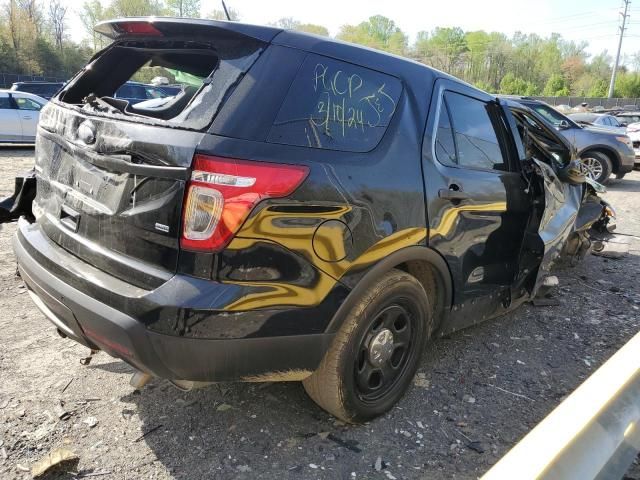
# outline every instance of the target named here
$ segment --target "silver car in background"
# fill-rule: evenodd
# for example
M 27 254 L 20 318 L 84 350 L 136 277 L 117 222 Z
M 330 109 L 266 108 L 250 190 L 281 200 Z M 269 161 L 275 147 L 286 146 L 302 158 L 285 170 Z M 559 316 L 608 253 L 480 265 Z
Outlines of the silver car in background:
M 583 113 L 579 113 L 569 114 L 568 117 L 578 124 L 587 125 L 598 127 L 611 132 L 623 135 L 626 134 L 626 127 L 620 123 L 616 117 L 608 114 L 585 112 Z

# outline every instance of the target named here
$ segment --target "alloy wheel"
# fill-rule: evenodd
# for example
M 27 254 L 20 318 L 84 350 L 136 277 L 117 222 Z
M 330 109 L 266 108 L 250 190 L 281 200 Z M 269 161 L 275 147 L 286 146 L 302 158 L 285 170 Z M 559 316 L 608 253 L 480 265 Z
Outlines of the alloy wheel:
M 585 157 L 580 160 L 580 168 L 582 173 L 588 177 L 593 180 L 598 180 L 603 173 L 604 167 L 598 158 L 591 157 Z

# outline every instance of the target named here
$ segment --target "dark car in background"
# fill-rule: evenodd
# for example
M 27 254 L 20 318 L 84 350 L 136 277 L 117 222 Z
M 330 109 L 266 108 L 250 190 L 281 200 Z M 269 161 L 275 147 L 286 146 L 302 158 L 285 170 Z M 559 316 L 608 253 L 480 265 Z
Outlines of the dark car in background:
M 527 97 L 504 96 L 508 98 L 513 99 L 535 111 L 562 133 L 576 148 L 586 175 L 600 183 L 606 184 L 611 174 L 615 174 L 617 178 L 623 178 L 625 174 L 632 170 L 634 166 L 635 158 L 632 142 L 626 134 L 610 132 L 597 127 L 582 126 L 544 102 Z
M 25 81 L 21 82 L 14 82 L 9 90 L 15 91 L 19 91 L 37 95 L 48 100 L 52 98 L 64 85 L 64 82 L 31 81 Z
M 585 232 L 602 221 L 603 204 L 584 181 L 571 143 L 524 106 L 507 103 L 423 64 L 327 38 L 275 28 L 209 20 L 138 18 L 103 22 L 95 29 L 114 40 L 43 109 L 36 146 L 37 195 L 31 219 L 21 218 L 13 242 L 20 273 L 35 303 L 63 336 L 122 359 L 139 370 L 133 383 L 140 388 L 153 374 L 186 389 L 207 381 L 303 381 L 306 391 L 324 409 L 347 422 L 363 422 L 390 409 L 409 387 L 429 338 L 445 335 L 504 313 L 533 298 L 556 261 L 571 243 L 570 256 L 586 250 Z M 167 69 L 190 83 L 169 101 L 143 108 L 113 97 L 125 82 L 148 64 Z

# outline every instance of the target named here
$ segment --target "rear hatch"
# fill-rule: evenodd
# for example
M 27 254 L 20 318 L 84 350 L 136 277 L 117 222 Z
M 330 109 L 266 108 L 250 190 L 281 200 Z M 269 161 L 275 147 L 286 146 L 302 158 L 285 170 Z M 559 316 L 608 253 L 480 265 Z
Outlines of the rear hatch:
M 99 25 L 97 30 L 115 40 L 110 46 L 97 54 L 41 112 L 36 149 L 37 196 L 33 208 L 37 221 L 51 240 L 78 257 L 123 280 L 144 288 L 154 288 L 173 276 L 178 264 L 180 229 L 185 185 L 196 149 L 208 127 L 227 98 L 264 49 L 268 39 L 278 31 L 270 28 L 255 36 L 249 27 L 210 21 L 158 20 L 134 19 L 109 22 Z M 115 93 L 126 81 L 135 81 L 142 98 L 131 101 L 115 98 Z M 161 78 L 173 88 L 150 84 L 152 78 Z

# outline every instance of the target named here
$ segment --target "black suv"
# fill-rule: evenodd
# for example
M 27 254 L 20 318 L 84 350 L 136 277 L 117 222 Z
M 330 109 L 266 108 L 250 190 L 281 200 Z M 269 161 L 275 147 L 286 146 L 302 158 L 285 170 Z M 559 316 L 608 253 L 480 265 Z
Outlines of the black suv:
M 33 204 L 33 219 L 21 218 L 14 242 L 20 272 L 35 302 L 63 336 L 120 358 L 139 369 L 135 384 L 140 387 L 150 376 L 163 377 L 186 389 L 202 382 L 299 380 L 317 403 L 332 414 L 351 422 L 365 421 L 389 409 L 409 386 L 427 341 L 503 313 L 531 298 L 566 242 L 597 219 L 574 221 L 581 204 L 601 205 L 576 176 L 573 148 L 535 113 L 516 103 L 509 104 L 419 63 L 326 38 L 274 28 L 214 21 L 140 18 L 103 22 L 96 29 L 114 40 L 42 110 L 36 146 L 37 196 Z M 131 105 L 113 93 L 145 65 L 163 68 L 188 81 L 179 95 L 150 107 Z

